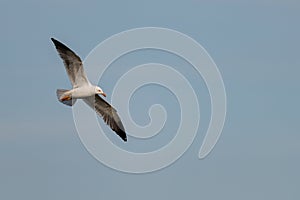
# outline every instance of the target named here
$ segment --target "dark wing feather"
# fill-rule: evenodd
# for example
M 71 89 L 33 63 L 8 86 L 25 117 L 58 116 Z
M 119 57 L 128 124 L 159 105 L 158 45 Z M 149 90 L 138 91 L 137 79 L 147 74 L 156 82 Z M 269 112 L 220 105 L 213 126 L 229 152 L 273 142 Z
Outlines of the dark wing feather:
M 101 116 L 105 122 L 106 123 L 110 126 L 112 130 L 118 134 L 124 141 L 127 141 L 127 137 L 125 131 L 125 130 L 119 116 L 118 115 L 116 110 L 108 103 L 104 100 L 98 95 L 94 95 L 96 96 L 93 96 L 86 98 L 83 99 L 85 103 L 87 103 L 91 108 L 95 110 L 97 114 Z
M 61 58 L 63 59 L 66 70 L 73 87 L 74 88 L 87 84 L 89 84 L 89 82 L 86 75 L 84 71 L 82 62 L 79 56 L 76 55 L 72 50 L 62 43 L 58 41 L 53 38 L 51 38 L 51 39 L 55 46 Z

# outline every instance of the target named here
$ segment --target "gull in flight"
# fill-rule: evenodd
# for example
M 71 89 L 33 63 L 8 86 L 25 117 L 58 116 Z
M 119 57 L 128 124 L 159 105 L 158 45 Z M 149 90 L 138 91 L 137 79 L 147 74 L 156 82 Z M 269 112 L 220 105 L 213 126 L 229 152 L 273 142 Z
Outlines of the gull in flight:
M 57 96 L 59 101 L 64 104 L 70 106 L 74 105 L 77 99 L 81 99 L 93 109 L 95 110 L 97 114 L 101 116 L 105 122 L 109 125 L 111 129 L 115 132 L 125 141 L 127 141 L 127 137 L 122 123 L 118 115 L 116 110 L 107 102 L 98 95 L 99 94 L 105 97 L 107 96 L 100 87 L 91 84 L 88 79 L 84 71 L 83 64 L 79 56 L 78 56 L 69 48 L 65 45 L 53 38 L 51 39 L 64 63 L 67 73 L 73 87 L 71 90 L 57 89 Z

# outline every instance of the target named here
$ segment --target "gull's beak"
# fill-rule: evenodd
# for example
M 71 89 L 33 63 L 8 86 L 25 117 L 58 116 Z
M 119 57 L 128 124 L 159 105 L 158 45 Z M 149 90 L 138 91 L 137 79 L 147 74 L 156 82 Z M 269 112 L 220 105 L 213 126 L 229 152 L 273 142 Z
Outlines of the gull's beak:
M 106 97 L 106 95 L 103 91 L 101 94 L 102 95 L 105 97 Z

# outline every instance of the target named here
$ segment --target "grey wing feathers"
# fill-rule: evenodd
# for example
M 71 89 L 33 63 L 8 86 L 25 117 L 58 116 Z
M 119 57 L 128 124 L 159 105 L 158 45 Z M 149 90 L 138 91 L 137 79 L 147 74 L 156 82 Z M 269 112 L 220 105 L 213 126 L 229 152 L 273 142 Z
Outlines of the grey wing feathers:
M 74 88 L 78 87 L 85 84 L 89 84 L 89 82 L 84 71 L 83 67 L 82 62 L 79 56 L 76 55 L 72 50 L 62 43 L 58 41 L 53 38 L 51 38 L 51 39 L 55 46 L 61 58 L 63 59 L 66 70 L 73 87 Z
M 106 123 L 110 126 L 112 130 L 116 132 L 124 141 L 127 141 L 127 137 L 122 123 L 118 115 L 116 110 L 108 103 L 104 100 L 98 95 L 97 95 L 83 99 L 89 106 L 97 112 L 97 114 L 101 116 L 105 122 Z

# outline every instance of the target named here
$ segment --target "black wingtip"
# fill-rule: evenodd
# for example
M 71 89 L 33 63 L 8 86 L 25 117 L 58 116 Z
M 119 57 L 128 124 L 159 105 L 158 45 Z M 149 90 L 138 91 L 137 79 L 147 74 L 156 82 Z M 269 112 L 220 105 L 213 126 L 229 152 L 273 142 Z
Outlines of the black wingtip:
M 54 38 L 50 38 L 52 42 L 53 42 L 56 47 L 60 47 L 60 46 L 68 48 L 69 47 L 65 47 L 67 46 L 65 45 Z
M 53 43 L 59 42 L 56 40 L 57 39 L 50 37 L 52 38 L 50 38 Z
M 117 127 L 111 129 L 125 142 L 127 142 L 127 135 L 125 131 L 124 132 L 124 128 L 121 122 L 119 122 L 121 123 L 117 125 Z
M 63 44 L 54 38 L 50 38 L 53 43 L 54 43 L 55 47 L 61 46 Z M 64 46 L 65 46 L 65 45 L 64 44 Z
M 80 57 L 76 55 L 76 53 L 71 50 L 71 49 L 61 42 L 57 40 L 54 38 L 50 38 L 51 40 L 54 44 L 56 49 L 58 50 L 69 51 L 73 53 L 75 57 L 76 56 L 80 61 Z
M 125 142 L 127 142 L 127 136 L 125 132 L 126 131 L 124 131 L 121 129 L 117 130 L 114 130 L 121 139 Z
M 122 139 L 124 142 L 127 142 L 127 137 L 125 132 L 123 131 L 118 133 L 117 133 Z

